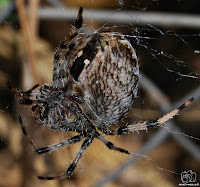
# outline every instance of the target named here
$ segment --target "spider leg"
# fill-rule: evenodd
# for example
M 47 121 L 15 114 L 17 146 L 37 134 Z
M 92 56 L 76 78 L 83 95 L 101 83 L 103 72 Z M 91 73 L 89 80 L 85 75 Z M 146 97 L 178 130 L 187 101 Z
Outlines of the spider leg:
M 9 81 L 7 81 L 7 85 L 8 87 L 15 95 L 22 94 L 30 95 L 32 91 L 38 87 L 40 85 L 38 84 L 34 85 L 32 88 L 24 92 L 22 92 L 17 89 L 12 86 L 14 85 L 11 85 Z
M 36 145 L 31 139 L 28 135 L 25 128 L 24 124 L 23 124 L 21 116 L 19 115 L 18 117 L 21 127 L 23 133 L 27 139 L 30 144 L 37 150 L 38 148 Z
M 32 88 L 25 92 L 20 92 L 21 94 L 24 93 L 28 95 L 29 95 L 33 92 L 32 91 L 39 87 L 39 84 L 37 84 L 32 87 Z
M 54 151 L 61 148 L 66 147 L 72 144 L 79 142 L 86 137 L 82 134 L 75 136 L 71 138 L 67 139 L 55 144 L 50 145 L 46 147 L 41 147 L 43 148 L 36 149 L 36 153 L 39 154 L 41 154 Z
M 166 122 L 171 119 L 175 116 L 179 114 L 181 110 L 182 110 L 188 106 L 194 99 L 195 98 L 192 98 L 186 102 L 178 108 L 166 114 L 157 120 L 153 121 L 147 121 L 141 122 L 137 124 L 125 126 L 126 127 L 121 127 L 115 130 L 115 135 L 126 134 L 130 132 L 137 132 L 141 130 L 145 130 L 147 131 L 148 129 L 160 127 L 161 126 Z
M 39 84 L 34 85 L 32 88 L 26 91 L 21 91 L 15 88 L 11 85 L 9 81 L 7 81 L 7 85 L 8 87 L 15 96 L 16 98 L 20 100 L 20 104 L 24 104 L 29 105 L 33 103 L 33 100 L 31 99 L 30 98 L 32 91 L 39 87 Z
M 70 37 L 65 39 L 66 40 L 62 40 L 59 46 L 59 47 L 56 48 L 54 53 L 53 68 L 53 81 L 55 81 L 62 77 L 62 72 L 61 70 L 59 74 L 59 71 L 61 69 L 63 68 L 57 68 L 61 65 L 59 65 L 60 59 L 61 54 L 65 51 L 64 50 L 68 49 L 67 53 L 65 54 L 65 58 L 67 58 L 67 57 L 70 53 L 74 47 L 80 31 L 82 26 L 83 19 L 82 15 L 83 9 L 84 8 L 80 7 L 77 18 L 75 20 L 74 28 L 72 33 Z M 63 63 L 62 65 L 64 68 L 65 64 L 65 63 Z M 67 77 L 66 75 L 63 77 Z
M 34 147 L 35 151 L 39 156 L 39 154 L 43 154 L 45 153 L 54 151 L 61 148 L 69 146 L 71 144 L 73 144 L 79 142 L 86 137 L 84 136 L 86 135 L 82 134 L 78 135 L 68 139 L 62 141 L 55 144 L 50 145 L 46 147 L 38 148 L 36 145 L 31 139 L 28 135 L 25 128 L 24 124 L 23 124 L 21 116 L 19 114 L 19 120 L 23 134 L 24 134 L 30 144 Z
M 79 9 L 78 15 L 75 21 L 75 26 L 78 30 L 79 29 L 82 27 L 83 18 L 82 17 L 83 9 L 81 6 Z
M 53 81 L 56 81 L 57 80 L 59 76 L 57 75 L 59 75 L 58 70 L 61 53 L 61 50 L 58 48 L 56 48 L 54 53 L 53 66 Z
M 65 173 L 55 176 L 38 176 L 39 179 L 45 180 L 62 179 L 67 178 L 65 177 L 70 177 L 73 173 L 78 163 L 82 157 L 86 150 L 92 142 L 95 135 L 94 134 L 90 136 L 85 139 L 80 149 L 77 153 L 74 159 L 70 165 Z
M 109 141 L 97 132 L 96 131 L 95 137 L 102 141 L 109 149 L 121 152 L 122 153 L 130 154 L 130 152 L 122 148 L 121 148 L 114 146 L 114 144 L 113 143 Z

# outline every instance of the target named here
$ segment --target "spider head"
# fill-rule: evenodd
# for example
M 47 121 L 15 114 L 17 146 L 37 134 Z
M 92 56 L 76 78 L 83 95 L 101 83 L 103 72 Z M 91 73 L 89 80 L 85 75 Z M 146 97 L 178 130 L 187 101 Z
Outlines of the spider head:
M 66 84 L 62 84 L 63 86 L 58 82 L 51 85 L 47 85 L 47 84 L 41 86 L 39 90 L 37 92 L 33 93 L 35 98 L 33 103 L 31 109 L 35 118 L 36 122 L 45 127 L 48 123 L 52 129 L 60 129 L 65 126 L 64 123 L 73 123 L 71 124 L 78 122 L 77 110 L 78 111 L 79 110 L 78 103 L 84 102 L 81 96 L 82 93 L 80 88 L 73 83 L 74 82 L 67 81 Z
M 14 93 L 15 97 L 19 102 L 21 104 L 27 105 L 31 105 L 31 110 L 33 114 L 35 120 L 39 125 L 44 126 L 48 126 L 54 130 L 67 130 L 66 124 L 70 124 L 68 126 L 68 130 L 70 125 L 71 130 L 77 130 L 77 125 L 81 126 L 80 120 L 84 122 L 83 116 L 80 109 L 79 104 L 84 103 L 84 92 L 74 81 L 72 77 L 71 79 L 65 80 L 66 82 L 59 80 L 59 82 L 54 82 L 49 85 L 46 84 L 39 87 L 39 84 L 35 85 L 34 87 L 27 91 L 21 91 L 15 88 L 8 82 L 7 83 L 10 90 Z

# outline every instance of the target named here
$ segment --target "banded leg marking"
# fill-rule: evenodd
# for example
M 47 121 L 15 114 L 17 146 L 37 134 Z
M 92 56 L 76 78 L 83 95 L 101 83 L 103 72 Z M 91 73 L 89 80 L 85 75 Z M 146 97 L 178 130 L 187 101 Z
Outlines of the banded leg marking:
M 50 145 L 46 147 L 41 147 L 43 148 L 36 149 L 36 153 L 39 154 L 41 154 L 54 151 L 64 147 L 66 147 L 72 144 L 79 142 L 86 137 L 83 135 L 78 135 L 76 136 L 75 136 L 71 138 L 67 139 L 55 144 Z
M 191 104 L 194 99 L 195 98 L 192 98 L 179 107 L 164 115 L 160 118 L 158 120 L 152 121 L 146 121 L 138 123 L 139 124 L 130 125 L 116 129 L 115 133 L 114 133 L 115 135 L 126 134 L 130 132 L 137 132 L 141 130 L 146 130 L 153 128 L 157 128 L 161 126 L 166 122 L 171 119 L 175 116 L 179 114 L 181 110 L 182 110 L 188 106 L 190 104 Z
M 80 149 L 77 153 L 73 161 L 70 165 L 66 172 L 66 173 L 61 174 L 56 176 L 38 176 L 38 179 L 47 180 L 59 179 L 63 179 L 67 177 L 70 177 L 73 173 L 78 163 L 82 157 L 86 150 L 92 142 L 94 137 L 94 135 L 91 136 L 86 138 L 82 145 Z
M 105 144 L 109 149 L 117 151 L 123 153 L 130 154 L 130 152 L 122 148 L 117 147 L 111 142 L 105 138 L 97 132 L 95 134 L 96 139 L 97 138 Z

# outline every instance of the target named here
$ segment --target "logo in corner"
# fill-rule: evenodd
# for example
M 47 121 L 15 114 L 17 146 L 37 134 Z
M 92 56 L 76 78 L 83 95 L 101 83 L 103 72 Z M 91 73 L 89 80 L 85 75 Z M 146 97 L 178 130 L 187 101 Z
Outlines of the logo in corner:
M 191 170 L 187 170 L 189 171 L 185 171 L 181 173 L 181 178 L 182 184 L 178 184 L 181 186 L 199 186 L 199 183 L 195 183 L 196 181 L 196 173 Z

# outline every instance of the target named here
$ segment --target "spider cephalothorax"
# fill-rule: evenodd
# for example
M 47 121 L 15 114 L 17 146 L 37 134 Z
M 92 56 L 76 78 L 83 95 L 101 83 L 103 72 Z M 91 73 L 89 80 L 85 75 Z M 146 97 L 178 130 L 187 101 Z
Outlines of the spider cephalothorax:
M 78 16 L 75 22 L 75 27 L 72 35 L 68 38 L 62 41 L 60 45 L 54 52 L 53 71 L 53 82 L 47 86 L 47 84 L 40 86 L 37 84 L 31 89 L 25 92 L 21 92 L 14 88 L 9 83 L 7 84 L 21 104 L 33 105 L 31 107 L 36 122 L 42 126 L 47 126 L 51 129 L 55 130 L 70 131 L 77 131 L 79 135 L 52 145 L 38 149 L 27 134 L 20 115 L 19 118 L 23 132 L 26 136 L 31 144 L 36 147 L 36 153 L 40 154 L 53 151 L 60 148 L 85 139 L 79 151 L 66 172 L 60 175 L 52 177 L 39 177 L 39 179 L 46 179 L 65 178 L 71 176 L 76 166 L 86 149 L 92 142 L 95 137 L 101 141 L 110 149 L 129 154 L 129 151 L 115 146 L 98 132 L 99 130 L 108 135 L 118 135 L 141 130 L 146 130 L 149 128 L 159 126 L 180 112 L 184 108 L 191 103 L 193 99 L 191 99 L 178 108 L 159 119 L 153 122 L 146 121 L 135 125 L 131 125 L 111 130 L 108 128 L 113 124 L 118 123 L 132 106 L 137 95 L 139 76 L 139 67 L 136 53 L 129 41 L 121 34 L 112 32 L 95 33 L 86 37 L 80 38 L 80 32 L 82 24 L 82 8 L 80 8 Z

